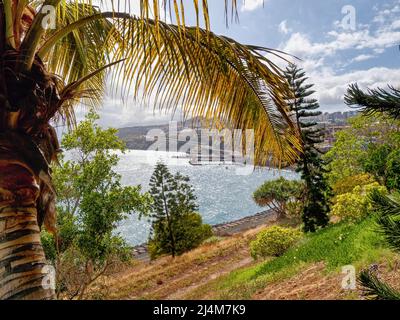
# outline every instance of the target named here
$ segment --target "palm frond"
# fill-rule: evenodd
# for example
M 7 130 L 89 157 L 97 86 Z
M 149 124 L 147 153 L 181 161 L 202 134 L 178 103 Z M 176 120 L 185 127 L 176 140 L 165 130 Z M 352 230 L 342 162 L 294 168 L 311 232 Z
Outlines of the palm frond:
M 113 38 L 119 36 L 116 31 L 111 22 L 105 19 L 97 19 L 86 23 L 84 27 L 80 29 L 74 29 L 59 40 L 47 53 L 43 58 L 51 72 L 61 76 L 66 84 L 71 84 L 102 68 L 102 72 L 96 72 L 95 76 L 91 77 L 86 81 L 80 85 L 80 90 L 96 92 L 96 94 L 86 95 L 81 102 L 86 105 L 97 106 L 101 104 L 102 98 L 106 88 L 106 70 L 102 67 L 114 61 L 111 56 L 114 44 L 118 43 L 118 39 Z M 58 13 L 57 29 L 47 35 L 46 39 L 41 43 L 41 47 L 58 32 L 64 30 L 77 21 L 84 20 L 89 16 L 100 14 L 98 9 L 89 5 L 73 4 L 60 5 Z
M 267 48 L 243 45 L 230 38 L 216 35 L 209 31 L 208 1 L 193 1 L 196 10 L 197 26 L 189 27 L 185 25 L 184 13 L 186 9 L 176 1 L 140 1 L 140 16 L 128 16 L 124 13 L 118 13 L 119 9 L 128 7 L 129 1 L 111 1 L 114 16 L 102 16 L 98 7 L 94 7 L 91 0 L 59 0 L 57 30 L 48 30 L 41 39 L 38 47 L 45 46 L 43 59 L 46 63 L 50 72 L 61 76 L 66 84 L 73 83 L 91 73 L 96 74 L 80 85 L 79 92 L 95 91 L 99 94 L 84 95 L 84 104 L 99 105 L 105 89 L 107 73 L 103 66 L 119 60 L 125 60 L 124 64 L 114 68 L 110 78 L 113 88 L 125 97 L 131 95 L 136 99 L 143 98 L 144 103 L 151 103 L 161 110 L 175 110 L 180 107 L 187 116 L 198 116 L 219 121 L 232 129 L 255 129 L 255 163 L 264 164 L 272 159 L 275 165 L 295 163 L 301 150 L 300 136 L 297 129 L 288 115 L 288 110 L 284 97 L 290 95 L 290 91 L 281 71 L 268 57 L 272 55 L 282 57 L 281 53 Z M 172 8 L 177 25 L 168 24 L 162 21 L 160 12 L 165 11 L 167 7 Z M 205 29 L 199 27 L 201 10 L 203 14 Z M 231 0 L 233 13 L 236 9 L 236 1 Z M 59 40 L 47 45 L 55 37 Z M 73 112 L 69 103 L 68 112 Z M 63 34 L 62 29 L 70 31 Z M 97 15 L 98 19 L 89 18 Z
M 61 118 L 65 124 L 66 123 L 69 128 L 71 128 L 75 126 L 74 106 L 79 103 L 84 99 L 90 99 L 94 95 L 98 95 L 98 92 L 92 89 L 82 89 L 82 84 L 88 82 L 91 78 L 96 77 L 99 73 L 103 73 L 107 69 L 119 63 L 123 62 L 123 60 L 119 60 L 108 64 L 81 78 L 61 88 L 59 93 L 60 97 L 58 105 L 56 106 L 57 112 L 53 119 L 55 122 L 59 122 Z
M 122 80 L 122 94 L 133 92 L 135 99 L 141 95 L 150 100 L 162 110 L 175 110 L 179 105 L 187 116 L 202 117 L 209 119 L 218 119 L 234 128 L 254 129 L 257 140 L 255 153 L 259 163 L 265 162 L 272 154 L 277 163 L 287 162 L 291 163 L 296 160 L 300 147 L 298 132 L 288 115 L 288 111 L 284 96 L 290 95 L 289 89 L 280 69 L 266 57 L 275 51 L 270 49 L 243 45 L 229 38 L 217 35 L 204 29 L 186 27 L 184 31 L 177 26 L 166 24 L 162 22 L 158 23 L 159 36 L 156 32 L 156 26 L 151 20 L 147 20 L 145 28 L 141 28 L 143 21 L 133 16 L 129 21 L 118 21 L 116 25 L 118 29 L 124 22 L 129 24 L 124 36 L 131 41 L 116 51 L 116 57 L 127 59 L 125 64 L 120 66 L 112 80 L 116 89 Z
M 268 54 L 277 54 L 272 49 L 243 45 L 227 37 L 219 36 L 201 28 L 191 27 L 182 28 L 159 21 L 157 24 L 151 19 L 144 20 L 134 16 L 128 17 L 115 13 L 115 18 L 93 20 L 62 38 L 46 57 L 50 68 L 54 73 L 66 75 L 67 82 L 73 81 L 115 59 L 126 59 L 125 63 L 117 68 L 111 78 L 114 89 L 120 88 L 121 95 L 126 96 L 132 93 L 135 98 L 143 97 L 162 110 L 175 110 L 179 105 L 187 116 L 200 116 L 213 119 L 218 119 L 234 128 L 254 129 L 256 138 L 255 157 L 258 163 L 263 164 L 272 157 L 276 164 L 284 163 L 293 163 L 297 158 L 300 148 L 299 135 L 289 116 L 284 97 L 288 95 L 288 86 L 281 73 L 280 69 L 267 58 Z M 104 74 L 100 74 L 84 85 L 88 88 L 104 91 Z M 66 11 L 64 20 L 66 24 L 74 24 L 74 15 Z
M 3 4 L 5 21 L 5 38 L 7 42 L 11 47 L 15 48 L 15 41 L 14 30 L 13 26 L 14 26 L 12 10 L 12 0 L 5 0 L 1 3 Z

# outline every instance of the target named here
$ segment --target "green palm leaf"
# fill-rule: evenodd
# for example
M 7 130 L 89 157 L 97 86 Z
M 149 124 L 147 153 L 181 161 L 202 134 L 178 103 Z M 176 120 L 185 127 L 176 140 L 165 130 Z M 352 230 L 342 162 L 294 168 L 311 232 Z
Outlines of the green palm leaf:
M 44 3 L 57 3 L 57 30 L 37 30 L 38 23 L 34 20 L 30 31 L 20 46 L 27 52 L 32 52 L 31 44 L 39 53 L 51 72 L 60 76 L 66 85 L 75 82 L 89 74 L 94 74 L 78 87 L 84 92 L 96 90 L 98 94 L 86 95 L 79 94 L 79 90 L 74 90 L 84 104 L 99 105 L 108 79 L 113 89 L 124 97 L 132 95 L 136 99 L 142 99 L 143 103 L 151 103 L 160 110 L 175 110 L 180 107 L 186 116 L 199 116 L 213 120 L 233 129 L 255 129 L 255 160 L 259 165 L 271 160 L 277 165 L 295 162 L 301 149 L 299 134 L 290 117 L 284 97 L 290 95 L 290 91 L 280 69 L 271 61 L 270 56 L 282 56 L 282 53 L 266 48 L 240 44 L 232 39 L 212 33 L 210 27 L 207 1 L 193 1 L 198 25 L 194 27 L 186 27 L 183 4 L 176 1 L 140 1 L 140 16 L 128 15 L 117 10 L 127 8 L 127 1 L 111 1 L 113 11 L 104 14 L 89 0 L 49 0 Z M 59 110 L 65 119 L 72 115 L 70 98 L 66 109 L 61 102 Z M 176 25 L 168 24 L 161 20 L 161 13 L 169 11 Z M 125 60 L 110 71 L 102 67 L 117 60 Z M 236 10 L 236 1 L 225 0 L 226 9 L 231 4 L 233 14 Z M 201 11 L 206 29 L 199 28 Z M 34 5 L 40 10 L 35 1 L 30 1 Z

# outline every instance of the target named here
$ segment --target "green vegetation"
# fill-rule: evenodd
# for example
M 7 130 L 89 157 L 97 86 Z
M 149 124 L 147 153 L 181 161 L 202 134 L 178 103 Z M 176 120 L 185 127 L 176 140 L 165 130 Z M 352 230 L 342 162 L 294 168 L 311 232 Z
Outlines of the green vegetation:
M 216 290 L 221 291 L 220 298 L 249 299 L 257 290 L 262 289 L 269 283 L 287 278 L 298 272 L 307 265 L 319 262 L 324 262 L 328 272 L 338 271 L 338 269 L 345 265 L 351 264 L 358 268 L 370 263 L 378 261 L 383 258 L 391 255 L 390 251 L 387 249 L 382 237 L 375 232 L 375 225 L 373 217 L 368 217 L 356 224 L 345 222 L 331 225 L 314 233 L 307 234 L 298 244 L 291 248 L 281 256 L 256 265 L 252 267 L 236 271 L 227 276 L 220 279 L 214 285 Z
M 337 140 L 331 150 L 328 151 L 324 157 L 327 162 L 327 167 L 329 171 L 326 176 L 330 184 L 333 186 L 338 182 L 349 177 L 367 173 L 373 176 L 375 180 L 385 185 L 390 189 L 396 186 L 396 177 L 398 174 L 399 152 L 397 151 L 400 147 L 400 122 L 378 114 L 367 116 L 363 114 L 349 120 L 350 127 L 338 132 L 336 135 Z M 388 181 L 392 184 L 389 186 Z
M 118 157 L 112 150 L 123 151 L 125 145 L 117 138 L 115 129 L 102 130 L 96 123 L 98 116 L 92 112 L 70 133 L 65 135 L 62 141 L 63 149 L 73 151 L 73 160 L 62 160 L 60 166 L 55 166 L 53 175 L 55 186 L 58 191 L 57 216 L 57 232 L 54 236 L 47 232 L 42 232 L 42 241 L 46 255 L 56 268 L 58 293 L 71 299 L 75 297 L 82 298 L 90 284 L 100 276 L 107 273 L 113 265 L 121 261 L 128 261 L 130 257 L 130 250 L 121 236 L 115 233 L 118 223 L 124 220 L 128 214 L 135 211 L 141 214 L 146 214 L 150 201 L 149 195 L 140 193 L 140 187 L 121 187 L 120 176 L 112 169 L 118 164 Z
M 202 219 L 200 215 L 195 212 L 198 208 L 195 202 L 196 199 L 193 188 L 189 184 L 189 178 L 178 173 L 174 175 L 170 173 L 166 165 L 162 163 L 158 163 L 150 180 L 150 191 L 153 201 L 151 206 L 152 214 L 152 225 L 148 248 L 152 258 L 165 254 L 170 254 L 174 257 L 194 248 L 201 244 L 204 240 L 212 236 L 212 231 L 210 226 L 202 223 Z
M 323 261 L 329 269 L 340 267 L 351 263 L 353 264 L 361 259 L 368 258 L 375 258 L 378 251 L 383 248 L 383 243 L 381 237 L 374 232 L 374 224 L 370 217 L 358 224 L 342 223 L 330 226 L 327 230 L 321 230 L 315 235 L 310 235 L 306 237 L 301 245 L 290 250 L 283 256 L 279 259 L 272 260 L 258 267 L 254 275 L 256 277 L 271 272 L 276 272 L 288 265 L 286 264 L 303 262 L 308 263 Z
M 276 180 L 267 181 L 256 190 L 253 194 L 253 199 L 258 205 L 263 207 L 265 206 L 277 213 L 281 217 L 296 217 L 300 215 L 303 208 L 305 187 L 303 182 L 294 180 L 288 180 L 282 177 Z
M 286 228 L 278 226 L 271 226 L 264 230 L 258 234 L 255 240 L 250 243 L 250 249 L 251 255 L 254 259 L 258 259 L 259 257 L 264 258 L 272 256 L 278 257 L 285 253 L 290 247 L 300 239 L 301 234 L 298 230 L 291 228 Z
M 39 285 L 47 276 L 42 269 L 46 263 L 40 237 L 42 222 L 50 231 L 55 229 L 55 205 L 56 191 L 52 186 L 51 162 L 56 162 L 60 149 L 54 123 L 63 123 L 72 129 L 76 123 L 74 106 L 100 107 L 111 83 L 113 93 L 119 93 L 124 100 L 129 97 L 141 98 L 158 109 L 175 111 L 179 105 L 186 115 L 206 117 L 214 122 L 234 124 L 237 129 L 254 128 L 255 163 L 264 164 L 269 160 L 277 165 L 295 162 L 301 150 L 300 140 L 287 110 L 283 94 L 288 91 L 288 86 L 272 58 L 285 58 L 279 51 L 257 45 L 244 45 L 230 38 L 211 32 L 208 1 L 159 1 L 28 0 L 2 0 L 0 7 L 0 53 L 2 65 L 0 72 L 0 124 L 1 173 L 9 173 L 0 176 L 0 209 L 12 213 L 0 225 L 0 234 L 14 232 L 13 238 L 0 237 L 0 244 L 11 251 L 0 251 L 0 265 L 9 265 L 11 261 L 20 267 L 0 273 L 0 281 L 9 284 L 10 278 L 19 285 L 3 285 L 0 298 L 55 299 L 55 290 Z M 237 14 L 237 1 L 224 2 L 225 13 L 232 8 L 232 17 Z M 29 214 L 18 214 L 18 208 L 29 211 Z M 97 234 L 91 229 L 94 238 L 88 242 L 97 241 Z M 22 255 L 19 249 L 24 246 L 28 248 Z M 102 229 L 105 224 L 100 223 L 100 233 L 108 231 Z M 93 196 L 95 207 L 100 197 Z M 136 6 L 140 14 L 133 14 Z M 28 186 L 20 181 L 31 181 Z M 108 210 L 111 204 L 107 203 L 104 210 Z M 166 23 L 168 11 L 171 19 Z M 82 202 L 82 207 L 90 204 Z M 29 269 L 29 274 L 22 271 Z
M 372 193 L 371 198 L 375 210 L 377 214 L 376 217 L 376 221 L 379 227 L 379 232 L 384 238 L 389 247 L 394 251 L 399 253 L 400 251 L 400 201 L 400 193 L 395 193 L 390 196 L 386 196 L 376 191 Z M 380 280 L 375 272 L 365 268 L 359 275 L 359 280 L 365 289 L 364 295 L 371 299 L 384 300 L 400 300 L 400 291 L 397 291 L 390 286 Z
M 358 185 L 354 187 L 352 191 L 344 193 L 339 195 L 335 198 L 335 202 L 332 208 L 331 215 L 337 217 L 341 220 L 346 220 L 355 222 L 363 218 L 371 212 L 372 206 L 372 202 L 370 198 L 370 194 L 375 191 L 384 194 L 388 193 L 385 187 L 380 185 L 376 182 L 365 185 Z
M 387 157 L 387 162 L 385 168 L 385 178 L 387 187 L 391 190 L 400 190 L 400 150 L 397 149 L 390 153 Z
M 93 0 L 2 0 L 0 7 L 0 54 L 2 58 L 0 72 L 0 224 L 0 299 L 54 299 L 56 291 L 43 285 L 48 276 L 43 268 L 48 262 L 56 268 L 58 298 L 82 299 L 96 280 L 117 270 L 118 265 L 131 261 L 131 250 L 115 229 L 129 214 L 150 215 L 152 222 L 149 249 L 152 258 L 164 255 L 181 255 L 205 242 L 202 256 L 188 257 L 192 270 L 209 260 L 216 264 L 204 267 L 202 275 L 213 276 L 207 269 L 218 269 L 222 259 L 226 272 L 249 263 L 248 243 L 253 257 L 268 259 L 253 267 L 232 273 L 220 283 L 222 289 L 242 297 L 249 296 L 270 281 L 290 276 L 308 264 L 322 262 L 329 272 L 349 263 L 362 267 L 400 249 L 400 90 L 393 87 L 363 91 L 356 85 L 351 85 L 345 98 L 346 104 L 359 106 L 364 114 L 349 121 L 350 128 L 338 133 L 335 145 L 324 157 L 319 149 L 323 132 L 311 118 L 320 115 L 318 102 L 303 70 L 292 64 L 283 71 L 269 57 L 285 58 L 280 52 L 260 46 L 244 45 L 230 38 L 211 32 L 207 0 L 179 1 L 138 1 L 140 14 L 121 13 L 122 1 L 110 0 L 107 13 Z M 151 102 L 161 110 L 174 111 L 179 107 L 185 115 L 203 119 L 219 128 L 254 129 L 254 148 L 235 148 L 235 151 L 252 152 L 255 165 L 296 165 L 302 181 L 279 180 L 267 182 L 253 194 L 258 205 L 270 207 L 282 217 L 302 216 L 303 235 L 298 230 L 273 226 L 256 235 L 233 236 L 227 241 L 213 237 L 210 225 L 203 224 L 188 177 L 171 174 L 163 164 L 157 164 L 150 183 L 150 194 L 142 193 L 140 186 L 122 186 L 120 175 L 113 171 L 125 146 L 117 137 L 115 129 L 102 130 L 96 123 L 97 115 L 92 111 L 77 127 L 74 110 L 75 105 L 100 106 L 109 83 L 123 97 L 143 98 L 143 102 Z M 378 299 L 400 299 L 400 293 L 382 281 L 374 271 L 366 270 L 359 275 L 368 297 Z M 162 280 L 156 278 L 171 261 L 182 260 L 178 268 L 168 268 L 172 279 L 187 271 L 184 257 L 164 257 L 164 266 L 151 275 L 144 274 L 143 288 Z M 53 124 L 62 121 L 71 131 L 63 137 L 62 146 L 73 158 L 57 157 L 62 151 Z M 224 1 L 226 22 L 237 14 L 238 1 Z M 54 27 L 45 27 L 48 4 L 54 8 Z M 172 24 L 162 21 L 169 11 Z M 186 275 L 179 281 L 192 284 Z M 192 18 L 185 17 L 187 10 L 195 14 Z M 195 21 L 191 27 L 184 21 Z M 207 246 L 215 248 L 209 253 Z
M 329 220 L 328 214 L 330 210 L 330 188 L 325 177 L 326 172 L 325 163 L 318 148 L 318 144 L 323 142 L 323 133 L 316 123 L 307 119 L 311 117 L 320 115 L 318 100 L 309 97 L 314 93 L 312 84 L 306 84 L 307 79 L 304 71 L 291 63 L 285 70 L 285 76 L 290 86 L 292 93 L 287 99 L 288 105 L 296 121 L 297 126 L 301 134 L 303 145 L 303 151 L 297 164 L 297 172 L 301 172 L 301 177 L 305 184 L 305 188 L 304 205 L 302 211 L 303 229 L 307 232 L 314 232 L 319 228 L 324 227 L 328 224 Z
M 387 157 L 387 164 L 382 160 L 382 165 L 385 170 L 379 170 L 384 173 L 384 180 L 389 188 L 394 191 L 392 195 L 385 195 L 376 190 L 371 193 L 372 206 L 376 214 L 376 221 L 379 226 L 379 230 L 392 250 L 400 253 L 400 195 L 399 191 L 400 187 L 399 183 L 400 163 L 398 147 L 400 134 L 398 130 L 392 133 L 383 145 L 387 145 L 394 142 L 395 151 L 389 152 L 390 148 L 383 148 L 383 152 Z M 364 114 L 371 115 L 386 115 L 391 119 L 395 121 L 398 127 L 400 116 L 399 106 L 400 100 L 400 91 L 391 87 L 387 90 L 379 89 L 370 90 L 366 93 L 359 89 L 358 85 L 352 85 L 347 92 L 345 99 L 346 103 L 350 105 L 356 105 L 362 108 Z M 397 291 L 380 279 L 374 270 L 364 269 L 359 276 L 359 282 L 364 288 L 364 295 L 370 299 L 387 300 L 400 300 L 400 291 Z
M 350 192 L 352 192 L 355 187 L 359 186 L 361 187 L 376 182 L 375 180 L 370 174 L 366 173 L 362 173 L 360 174 L 348 176 L 344 178 L 339 180 L 333 185 L 332 189 L 333 193 L 335 196 L 343 194 Z

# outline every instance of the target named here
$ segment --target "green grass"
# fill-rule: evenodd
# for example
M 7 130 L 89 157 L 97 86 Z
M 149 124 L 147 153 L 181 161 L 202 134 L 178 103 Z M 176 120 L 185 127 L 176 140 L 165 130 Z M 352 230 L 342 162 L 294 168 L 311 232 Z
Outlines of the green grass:
M 268 283 L 289 277 L 295 274 L 306 265 L 322 261 L 325 263 L 327 272 L 331 272 L 349 264 L 353 265 L 357 268 L 393 255 L 386 247 L 381 237 L 376 231 L 373 218 L 368 218 L 357 224 L 341 223 L 330 226 L 316 233 L 305 236 L 297 245 L 286 252 L 283 256 L 265 261 L 252 267 L 236 271 L 221 279 L 214 285 L 214 289 L 221 292 L 221 298 L 250 298 L 253 293 L 259 289 L 264 287 Z

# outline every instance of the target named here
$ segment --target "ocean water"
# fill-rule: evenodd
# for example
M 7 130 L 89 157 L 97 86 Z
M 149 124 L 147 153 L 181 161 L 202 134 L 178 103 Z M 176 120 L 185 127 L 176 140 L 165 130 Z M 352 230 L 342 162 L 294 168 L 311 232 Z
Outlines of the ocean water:
M 247 175 L 241 175 L 237 173 L 238 166 L 215 165 L 193 166 L 189 164 L 189 159 L 182 154 L 170 152 L 130 150 L 120 155 L 120 162 L 115 170 L 122 175 L 122 181 L 124 185 L 141 185 L 143 190 L 148 190 L 149 181 L 157 161 L 162 161 L 167 164 L 172 173 L 180 172 L 188 176 L 195 190 L 199 207 L 199 212 L 202 216 L 205 223 L 216 224 L 232 221 L 261 212 L 263 209 L 256 205 L 252 199 L 252 194 L 263 182 L 283 176 L 288 179 L 298 179 L 298 175 L 292 171 L 264 168 L 258 169 Z M 131 246 L 146 242 L 149 234 L 150 223 L 146 218 L 138 219 L 137 215 L 132 213 L 129 218 L 119 225 L 118 230 Z

